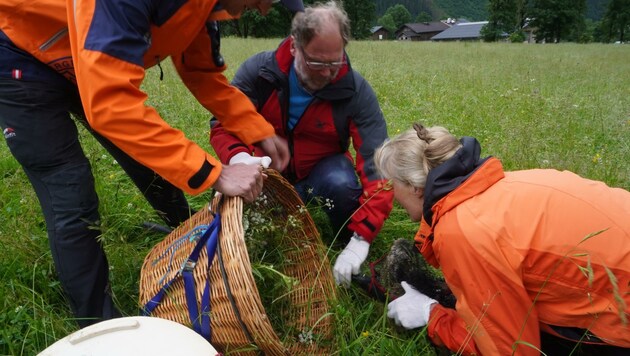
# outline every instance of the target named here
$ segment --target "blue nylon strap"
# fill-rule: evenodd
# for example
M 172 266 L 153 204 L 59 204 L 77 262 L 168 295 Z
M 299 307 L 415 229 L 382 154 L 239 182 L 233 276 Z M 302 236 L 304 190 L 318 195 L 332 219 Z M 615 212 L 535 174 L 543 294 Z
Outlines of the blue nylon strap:
M 217 213 L 212 222 L 208 228 L 200 238 L 190 255 L 181 273 L 184 283 L 185 293 L 189 316 L 194 330 L 205 338 L 210 341 L 211 337 L 210 308 L 210 289 L 209 278 L 206 278 L 206 284 L 202 295 L 201 306 L 201 316 L 199 313 L 199 309 L 196 296 L 196 291 L 193 271 L 200 254 L 201 249 L 205 246 L 207 251 L 208 259 L 208 267 L 209 269 L 215 256 L 218 239 L 218 234 L 220 230 L 220 217 Z M 145 306 L 142 311 L 144 316 L 149 316 L 159 304 L 167 291 L 179 275 L 177 275 L 163 286 L 160 290 Z
M 185 291 L 189 315 L 194 330 L 205 338 L 210 341 L 211 334 L 210 325 L 210 309 L 209 282 L 207 277 L 202 297 L 201 304 L 202 313 L 200 316 L 196 295 L 196 291 L 192 268 L 186 268 L 183 272 Z M 196 263 L 202 248 L 205 244 L 208 254 L 208 266 L 211 266 L 212 260 L 215 254 L 218 237 L 218 233 L 220 229 L 220 216 L 217 214 L 209 227 L 200 239 L 190 256 L 188 262 Z
M 176 279 L 174 278 L 173 278 L 164 285 L 153 298 L 146 303 L 142 311 L 142 316 L 150 316 L 154 309 L 158 306 L 162 299 L 168 289 Z
M 190 320 L 194 331 L 200 334 L 201 332 L 201 327 L 199 317 L 199 313 L 197 301 L 196 296 L 195 284 L 193 274 L 193 270 L 191 269 L 189 270 L 184 270 L 182 273 L 184 284 L 187 307 Z
M 210 310 L 211 306 L 210 299 L 210 279 L 206 277 L 206 283 L 202 297 L 201 306 L 202 311 L 201 318 L 201 335 L 211 342 L 211 331 Z M 217 221 L 217 227 L 213 230 L 212 235 L 206 244 L 208 259 L 208 269 L 211 267 L 215 254 L 218 241 L 218 233 L 220 229 L 220 220 L 217 213 L 217 216 L 214 221 Z

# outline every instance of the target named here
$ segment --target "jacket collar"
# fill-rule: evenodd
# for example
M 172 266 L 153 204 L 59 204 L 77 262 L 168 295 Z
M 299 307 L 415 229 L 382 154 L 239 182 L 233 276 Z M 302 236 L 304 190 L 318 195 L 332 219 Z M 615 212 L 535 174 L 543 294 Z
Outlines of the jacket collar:
M 440 201 L 469 179 L 478 168 L 489 159 L 488 157 L 481 159 L 480 154 L 481 149 L 478 141 L 472 137 L 464 137 L 460 140 L 462 147 L 450 159 L 437 167 L 429 171 L 425 188 L 425 198 L 423 208 L 423 219 L 431 225 L 434 223 L 434 214 L 439 216 L 435 211 L 436 206 L 443 208 L 445 203 Z M 480 184 L 475 183 L 474 186 L 480 188 L 479 192 L 475 192 L 467 191 L 465 199 L 456 199 L 460 202 L 484 190 L 489 186 L 486 183 Z M 448 206 L 449 210 L 453 206 Z
M 478 141 L 471 137 L 463 137 L 460 141 L 463 147 L 458 150 L 455 155 L 444 163 L 429 172 L 425 189 L 425 199 L 423 209 L 423 214 L 419 229 L 415 237 L 416 245 L 426 260 L 435 267 L 439 265 L 433 250 L 433 238 L 434 228 L 443 215 L 461 203 L 481 193 L 503 178 L 504 174 L 501 162 L 496 158 L 492 157 L 480 158 L 480 146 Z

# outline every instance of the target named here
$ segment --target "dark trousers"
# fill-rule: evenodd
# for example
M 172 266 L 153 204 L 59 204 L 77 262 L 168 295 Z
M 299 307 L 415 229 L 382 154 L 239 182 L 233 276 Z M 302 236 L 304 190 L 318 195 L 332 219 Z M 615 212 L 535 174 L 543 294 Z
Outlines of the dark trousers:
M 333 155 L 322 160 L 313 168 L 308 177 L 300 181 L 294 185 L 297 192 L 305 203 L 311 202 L 315 197 L 319 197 L 325 211 L 330 220 L 332 229 L 334 234 L 338 234 L 337 241 L 342 243 L 347 242 L 352 232 L 345 227 L 351 216 L 359 207 L 359 198 L 362 193 L 362 188 L 359 182 L 352 162 L 343 154 Z
M 630 355 L 630 349 L 611 345 L 591 344 L 575 342 L 545 333 L 541 333 L 541 349 L 547 356 L 561 356 L 565 355 L 582 356 L 621 356 Z
M 103 249 L 98 239 L 100 232 L 98 228 L 99 222 L 98 201 L 91 168 L 80 144 L 76 125 L 70 114 L 89 128 L 85 120 L 76 87 L 68 82 L 52 84 L 0 78 L 0 124 L 7 144 L 12 154 L 22 166 L 38 197 L 46 223 L 49 242 L 57 274 L 79 325 L 83 327 L 102 320 L 120 316 L 112 300 L 108 280 L 108 263 Z M 127 155 L 102 136 L 90 130 L 96 139 L 117 161 L 168 225 L 176 226 L 190 216 L 188 205 L 182 192 Z

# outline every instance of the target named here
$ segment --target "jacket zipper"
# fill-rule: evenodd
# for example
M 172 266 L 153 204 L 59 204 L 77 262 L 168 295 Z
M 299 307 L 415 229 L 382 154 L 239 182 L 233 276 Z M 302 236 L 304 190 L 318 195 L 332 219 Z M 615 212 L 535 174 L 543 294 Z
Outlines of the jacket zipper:
M 56 33 L 49 39 L 41 45 L 40 44 L 39 48 L 41 51 L 45 51 L 55 44 L 56 43 L 63 37 L 68 34 L 68 28 L 64 28 Z

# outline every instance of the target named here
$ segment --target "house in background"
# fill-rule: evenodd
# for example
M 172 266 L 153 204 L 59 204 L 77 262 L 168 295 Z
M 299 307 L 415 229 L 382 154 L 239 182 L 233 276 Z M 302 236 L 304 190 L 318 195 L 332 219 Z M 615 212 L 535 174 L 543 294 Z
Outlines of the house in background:
M 473 22 L 459 23 L 431 37 L 431 41 L 477 41 L 481 40 L 481 30 L 489 21 L 481 21 L 479 22 Z
M 530 18 L 526 18 L 525 23 L 523 26 L 522 30 L 525 35 L 525 43 L 535 43 L 537 42 L 536 35 L 537 28 L 532 26 L 531 24 L 531 20 Z
M 402 41 L 429 41 L 434 36 L 451 27 L 451 25 L 441 21 L 437 21 L 435 22 L 413 23 L 403 24 L 395 33 L 395 39 Z
M 381 26 L 375 26 L 371 28 L 371 39 L 374 40 L 387 40 L 389 37 L 389 32 L 385 27 Z

